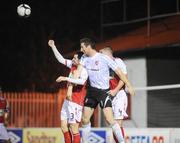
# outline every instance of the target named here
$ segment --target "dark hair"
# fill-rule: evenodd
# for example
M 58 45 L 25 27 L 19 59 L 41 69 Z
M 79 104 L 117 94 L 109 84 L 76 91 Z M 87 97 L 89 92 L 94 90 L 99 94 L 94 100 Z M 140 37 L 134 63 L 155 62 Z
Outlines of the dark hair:
M 81 40 L 80 38 L 80 43 L 84 43 L 86 47 L 89 45 L 94 49 L 95 49 L 95 42 L 89 38 L 82 38 Z
M 78 52 L 74 53 L 78 55 L 78 59 L 82 59 L 81 58 L 83 54 L 83 52 L 79 51 Z

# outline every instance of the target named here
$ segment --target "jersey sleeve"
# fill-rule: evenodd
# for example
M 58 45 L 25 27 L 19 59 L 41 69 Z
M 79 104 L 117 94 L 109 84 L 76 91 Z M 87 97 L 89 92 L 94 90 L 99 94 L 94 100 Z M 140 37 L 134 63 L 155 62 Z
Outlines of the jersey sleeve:
M 116 62 L 118 66 L 122 71 L 124 74 L 127 74 L 127 69 L 125 64 L 122 59 L 118 58 L 116 58 Z
M 83 68 L 81 72 L 79 79 L 78 77 L 77 79 L 68 77 L 67 80 L 69 82 L 73 83 L 74 84 L 83 85 L 86 81 L 88 77 L 87 71 Z
M 69 68 L 73 67 L 72 66 L 72 60 L 70 60 L 66 59 L 65 61 L 65 65 Z
M 68 59 L 65 59 L 60 53 L 55 46 L 54 48 L 52 48 L 54 54 L 56 58 L 60 63 L 65 65 L 70 68 L 71 68 L 72 64 L 72 61 Z
M 107 62 L 109 68 L 111 68 L 114 72 L 118 67 L 117 63 L 107 56 L 105 55 L 103 55 L 104 60 Z
M 80 60 L 80 64 L 83 66 L 85 66 L 86 57 L 88 57 L 86 55 L 82 55 L 81 59 Z

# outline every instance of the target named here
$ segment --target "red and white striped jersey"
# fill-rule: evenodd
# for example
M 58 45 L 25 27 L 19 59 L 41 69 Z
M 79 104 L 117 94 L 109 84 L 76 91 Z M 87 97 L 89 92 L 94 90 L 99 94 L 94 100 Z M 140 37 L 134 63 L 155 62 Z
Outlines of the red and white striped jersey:
M 72 98 L 72 102 L 76 103 L 82 106 L 83 106 L 84 102 L 84 100 L 86 93 L 86 81 L 83 85 L 79 85 L 77 84 L 73 86 Z M 86 80 L 88 76 L 86 70 L 83 68 L 80 74 L 80 77 L 79 78 Z M 77 68 L 76 66 L 72 66 L 71 69 L 71 70 L 70 74 L 73 74 L 73 71 L 78 69 Z M 75 78 L 74 80 L 76 80 Z

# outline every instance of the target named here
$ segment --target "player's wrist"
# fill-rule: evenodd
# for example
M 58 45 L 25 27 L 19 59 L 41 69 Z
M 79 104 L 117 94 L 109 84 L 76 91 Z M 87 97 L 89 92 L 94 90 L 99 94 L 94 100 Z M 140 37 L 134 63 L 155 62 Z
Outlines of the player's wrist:
M 53 45 L 52 44 L 51 48 L 54 49 L 57 47 Z

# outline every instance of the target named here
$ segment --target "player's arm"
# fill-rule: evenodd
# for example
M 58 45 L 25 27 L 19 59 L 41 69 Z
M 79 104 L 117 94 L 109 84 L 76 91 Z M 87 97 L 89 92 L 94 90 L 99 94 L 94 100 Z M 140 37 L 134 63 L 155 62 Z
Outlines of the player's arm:
M 85 85 L 84 84 L 86 81 L 88 77 L 87 71 L 84 69 L 82 69 L 81 74 L 82 75 L 78 77 L 80 78 L 74 78 L 61 76 L 56 79 L 57 83 L 58 82 L 66 81 L 69 82 L 73 84 L 81 85 Z
M 78 79 L 72 78 L 61 76 L 56 79 L 57 83 L 58 82 L 66 81 L 74 84 L 82 85 L 87 81 L 84 79 Z
M 118 92 L 118 91 L 122 89 L 124 85 L 124 82 L 121 80 L 119 80 L 118 85 L 113 89 L 108 92 L 110 95 L 115 96 Z
M 51 48 L 57 60 L 62 64 L 66 65 L 67 67 L 67 62 L 72 60 L 65 59 L 60 53 L 57 49 L 55 45 L 54 40 L 50 40 L 49 39 L 48 44 Z
M 118 84 L 113 90 L 110 90 L 110 94 L 113 96 L 115 96 L 118 92 L 120 90 L 124 87 L 125 84 L 124 83 L 120 78 Z M 125 64 L 120 58 L 116 58 L 116 62 L 118 66 L 122 71 L 125 75 L 127 78 L 127 69 Z
M 134 89 L 128 79 L 126 75 L 122 72 L 120 68 L 117 68 L 114 70 L 115 72 L 119 77 L 126 85 L 128 88 L 128 92 L 129 90 L 130 95 L 135 95 L 135 93 Z
M 4 120 L 5 118 L 4 122 L 5 126 L 7 126 L 9 122 L 9 117 L 10 117 L 9 113 L 5 112 L 4 115 Z
M 131 95 L 135 95 L 135 92 L 131 84 L 126 76 L 114 61 L 107 56 L 104 56 L 104 59 L 107 61 L 108 65 L 118 76 L 125 84 L 128 88 L 128 90 L 130 94 Z

